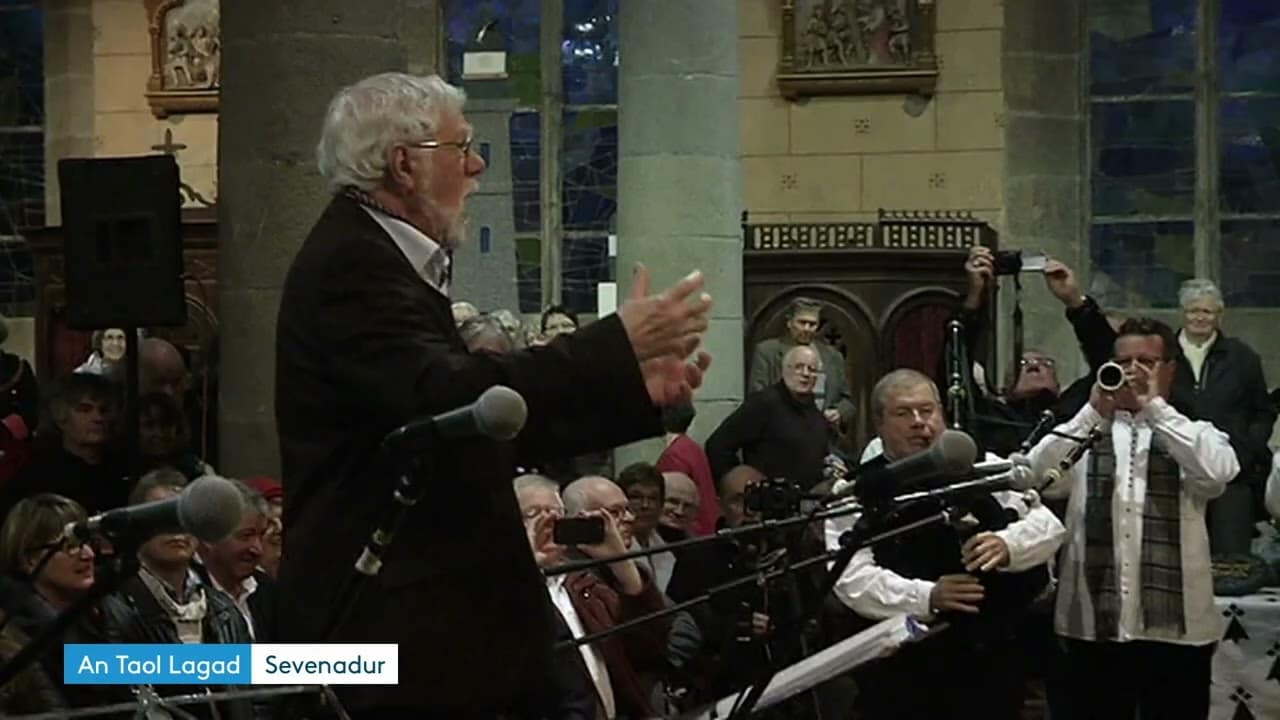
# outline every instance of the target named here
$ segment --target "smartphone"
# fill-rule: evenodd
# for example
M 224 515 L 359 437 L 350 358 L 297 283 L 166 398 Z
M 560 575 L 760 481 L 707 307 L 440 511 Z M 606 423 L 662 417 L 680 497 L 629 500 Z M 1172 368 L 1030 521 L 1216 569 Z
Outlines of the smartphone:
M 1047 257 L 1042 253 L 1026 253 L 1022 255 L 1021 272 L 1033 272 L 1042 273 L 1046 267 Z
M 565 546 L 580 545 L 595 545 L 604 541 L 605 535 L 604 519 L 600 517 L 572 517 L 557 519 L 553 528 L 553 540 L 556 544 Z

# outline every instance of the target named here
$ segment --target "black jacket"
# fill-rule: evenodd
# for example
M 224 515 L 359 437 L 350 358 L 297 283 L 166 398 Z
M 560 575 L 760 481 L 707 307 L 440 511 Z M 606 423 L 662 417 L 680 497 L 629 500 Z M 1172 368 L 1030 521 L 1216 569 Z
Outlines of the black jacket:
M 180 642 L 176 629 L 165 611 L 140 578 L 136 574 L 121 583 L 118 589 L 103 602 L 103 610 L 120 641 L 128 643 L 173 644 Z M 234 644 L 248 644 L 252 642 L 248 628 L 235 605 L 223 594 L 205 584 L 206 612 L 202 625 L 203 643 Z M 200 717 L 216 717 L 245 720 L 253 717 L 252 702 L 241 700 L 220 703 L 216 714 L 204 706 L 194 705 L 183 706 L 184 710 Z M 204 687 L 166 685 L 155 688 L 160 695 L 167 696 L 203 692 Z M 209 687 L 214 691 L 237 689 L 229 687 Z
M 523 395 L 529 418 L 514 444 L 455 437 L 424 448 L 418 474 L 426 498 L 408 511 L 377 579 L 369 580 L 348 621 L 326 639 L 350 642 L 399 643 L 400 683 L 395 687 L 353 686 L 338 690 L 348 709 L 400 708 L 420 715 L 463 716 L 546 703 L 553 609 L 532 557 L 511 486 L 518 451 L 522 465 L 614 446 L 661 433 L 659 411 L 650 402 L 637 362 L 618 316 L 609 316 L 546 345 L 505 355 L 469 354 L 455 328 L 448 298 L 424 283 L 398 248 L 367 211 L 343 195 L 334 198 L 299 251 L 285 281 L 277 326 L 276 411 L 283 467 L 285 543 L 279 577 L 281 642 L 320 642 L 334 614 L 337 593 L 391 495 L 396 466 L 374 457 L 384 434 L 411 420 L 468 404 L 493 385 L 508 385 Z
M 1189 362 L 1179 351 L 1171 396 L 1190 408 L 1190 417 L 1207 420 L 1228 434 L 1242 469 L 1236 481 L 1244 481 L 1260 489 L 1268 474 L 1271 463 L 1271 453 L 1267 445 L 1278 413 L 1269 398 L 1259 355 L 1243 342 L 1219 333 L 1208 352 L 1202 368 L 1201 378 L 1198 383 Z
M 798 399 L 779 381 L 750 396 L 722 422 L 706 441 L 705 447 L 713 477 L 720 478 L 738 464 L 750 465 L 771 478 L 787 478 L 807 490 L 822 481 L 823 462 L 830 448 L 829 424 L 811 399 Z

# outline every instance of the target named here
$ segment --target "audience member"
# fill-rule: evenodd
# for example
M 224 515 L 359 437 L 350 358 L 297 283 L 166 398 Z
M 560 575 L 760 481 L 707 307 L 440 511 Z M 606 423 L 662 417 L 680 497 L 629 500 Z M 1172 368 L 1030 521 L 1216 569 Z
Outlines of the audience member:
M 618 474 L 617 485 L 623 490 L 636 518 L 632 524 L 633 539 L 627 550 L 651 549 L 664 545 L 665 541 L 659 533 L 658 528 L 665 501 L 665 483 L 662 475 L 650 464 L 641 462 L 627 466 Z M 637 559 L 646 569 L 660 592 L 665 592 L 675 563 L 675 556 L 670 552 L 659 552 Z
M 126 353 L 126 334 L 124 329 L 112 328 L 95 331 L 91 337 L 91 352 L 88 358 L 73 372 L 100 375 L 114 382 L 123 382 L 123 363 Z
M 129 491 L 123 458 L 112 442 L 115 412 L 115 389 L 108 380 L 90 373 L 75 373 L 65 377 L 53 387 L 48 401 L 51 424 L 41 429 L 34 442 L 32 460 L 5 490 L 6 501 L 1 509 L 6 510 L 23 497 L 40 492 L 54 493 L 72 499 L 92 514 L 125 505 Z
M 230 598 L 245 621 L 250 635 L 259 643 L 273 639 L 275 616 L 274 582 L 259 567 L 263 554 L 264 536 L 268 530 L 271 511 L 267 502 L 260 493 L 239 481 L 234 481 L 241 493 L 245 510 L 240 525 L 229 537 L 218 543 L 198 542 L 199 565 L 195 567 L 203 582 Z
M 246 479 L 245 483 L 253 489 L 260 493 L 267 502 L 270 515 L 268 525 L 263 537 L 263 553 L 259 567 L 272 579 L 276 579 L 283 548 L 283 509 L 284 493 L 282 485 L 273 478 L 260 476 Z
M 213 472 L 213 468 L 191 451 L 189 427 L 178 403 L 170 394 L 154 392 L 139 397 L 139 450 L 144 471 L 160 468 L 171 468 L 181 472 L 189 481 Z
M 541 335 L 547 342 L 560 335 L 574 333 L 579 327 L 578 315 L 564 305 L 552 305 L 544 310 L 540 319 Z
M 481 314 L 465 319 L 459 326 L 459 332 L 469 352 L 489 352 L 497 354 L 506 354 L 512 352 L 516 346 L 516 342 L 497 318 L 491 315 Z
M 624 553 L 629 542 L 631 515 L 624 492 L 606 478 L 585 477 L 567 486 L 562 505 L 555 482 L 534 475 L 516 479 L 516 492 L 537 563 L 545 568 L 573 556 L 603 558 Z M 655 715 L 652 699 L 657 680 L 663 672 L 669 621 L 657 620 L 579 648 L 595 687 L 601 718 L 649 718 Z M 604 631 L 626 621 L 662 609 L 664 600 L 645 569 L 633 560 L 624 560 L 599 568 L 548 578 L 548 587 L 553 603 L 575 638 Z M 564 515 L 604 518 L 605 539 L 604 543 L 566 548 L 555 545 L 552 539 L 555 521 Z
M 786 335 L 764 340 L 755 347 L 751 359 L 747 393 L 757 393 L 779 382 L 786 372 L 784 357 L 794 348 L 804 346 L 813 348 L 819 358 L 815 363 L 818 368 L 811 397 L 827 422 L 837 429 L 847 428 L 854 418 L 855 409 L 846 378 L 845 359 L 838 350 L 825 342 L 818 335 L 822 303 L 806 297 L 795 297 L 786 310 Z
M 463 301 L 457 301 L 452 303 L 451 308 L 452 315 L 455 325 L 460 327 L 466 320 L 479 315 L 479 311 L 472 303 Z
M 1221 495 L 1240 467 L 1227 435 L 1208 421 L 1193 421 L 1166 401 L 1179 366 L 1174 332 L 1165 324 L 1145 318 L 1126 321 L 1118 330 L 1113 359 L 1126 369 L 1126 385 L 1112 393 L 1095 386 L 1088 405 L 1036 446 L 1029 456 L 1039 477 L 1078 447 L 1074 439 L 1097 429 L 1102 439 L 1044 493 L 1069 496 L 1066 549 L 1059 571 L 1061 582 L 1057 596 L 1056 628 L 1068 645 L 1068 676 L 1080 717 L 1114 717 L 1205 718 L 1209 712 L 1210 671 L 1214 648 L 1221 635 L 1221 619 L 1215 607 L 1205 515 L 1207 502 Z
M 1271 454 L 1268 444 L 1278 412 L 1270 401 L 1260 358 L 1252 348 L 1241 340 L 1223 334 L 1221 328 L 1224 306 L 1222 295 L 1215 284 L 1208 280 L 1195 279 L 1184 282 L 1178 294 L 1183 314 L 1183 324 L 1177 336 L 1179 348 L 1170 348 L 1176 355 L 1176 370 L 1169 391 L 1172 397 L 1187 404 L 1188 417 L 1208 421 L 1227 434 L 1240 464 L 1240 472 L 1227 486 L 1222 495 L 1208 503 L 1207 518 L 1211 551 L 1216 555 L 1249 554 L 1254 534 L 1253 522 L 1263 517 L 1265 485 L 1271 462 Z
M 662 476 L 664 480 L 664 502 L 658 530 L 669 542 L 691 536 L 693 527 L 701 501 L 698 488 L 689 476 L 681 472 L 663 472 Z
M 663 409 L 662 418 L 666 445 L 655 466 L 661 472 L 680 472 L 693 479 L 698 489 L 701 503 L 691 524 L 690 531 L 697 536 L 704 536 L 713 533 L 719 516 L 719 510 L 714 477 L 704 448 L 686 434 L 696 414 L 691 402 Z
M 813 402 L 813 392 L 822 367 L 817 351 L 806 345 L 797 345 L 785 354 L 782 380 L 749 397 L 723 421 L 707 440 L 706 451 L 713 475 L 720 477 L 739 464 L 754 466 L 771 478 L 784 478 L 807 490 L 822 481 L 823 464 L 829 448 L 829 425 Z
M 0 602 L 10 623 L 26 638 L 33 638 L 54 622 L 57 616 L 89 593 L 95 581 L 95 550 L 92 544 L 64 535 L 67 525 L 86 520 L 87 515 L 83 507 L 71 499 L 50 493 L 39 493 L 19 501 L 7 515 L 0 529 L 0 561 L 5 575 L 0 580 Z M 130 700 L 133 695 L 127 686 L 68 684 L 64 682 L 63 653 L 55 647 L 38 661 L 44 673 L 54 684 L 60 697 L 59 702 L 75 708 Z M 95 608 L 71 625 L 62 637 L 65 643 L 102 643 L 119 641 L 99 609 Z

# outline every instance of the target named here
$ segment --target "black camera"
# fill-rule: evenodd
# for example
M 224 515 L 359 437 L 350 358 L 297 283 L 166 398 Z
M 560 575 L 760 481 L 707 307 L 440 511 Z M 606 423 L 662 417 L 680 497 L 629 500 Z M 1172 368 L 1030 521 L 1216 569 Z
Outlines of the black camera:
M 994 252 L 993 266 L 996 275 L 1011 275 L 1023 272 L 1043 272 L 1046 265 L 1046 256 L 1042 253 L 1029 253 L 1025 254 L 1020 250 L 1006 250 Z
M 803 494 L 796 485 L 785 478 L 767 478 L 755 484 L 746 486 L 743 499 L 744 507 L 747 512 L 759 514 L 766 519 L 772 519 L 788 517 L 799 513 Z

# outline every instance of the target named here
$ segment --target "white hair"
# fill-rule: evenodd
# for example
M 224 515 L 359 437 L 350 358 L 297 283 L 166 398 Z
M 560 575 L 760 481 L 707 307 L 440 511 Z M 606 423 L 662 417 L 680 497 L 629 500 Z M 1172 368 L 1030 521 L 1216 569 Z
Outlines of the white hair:
M 437 75 L 417 76 L 401 73 L 384 73 L 366 78 L 339 91 L 331 101 L 326 112 L 321 137 L 316 150 L 318 170 L 334 190 L 350 185 L 367 192 L 376 188 L 385 177 L 391 147 L 395 144 L 433 140 L 446 115 L 461 113 L 466 98 L 462 90 L 448 84 Z
M 1211 298 L 1220 308 L 1224 306 L 1222 295 L 1215 283 L 1210 280 L 1201 278 L 1194 278 L 1183 282 L 1179 290 L 1178 297 L 1180 307 L 1185 308 L 1193 302 L 1202 298 Z
M 592 502 L 592 497 L 596 491 L 603 487 L 614 484 L 609 478 L 594 475 L 581 477 L 565 487 L 562 496 L 566 514 L 572 516 L 595 508 Z
M 558 484 L 546 476 L 538 474 L 525 474 L 516 477 L 513 481 L 513 490 L 517 495 L 527 490 L 546 490 L 555 493 L 559 496 L 559 488 Z

